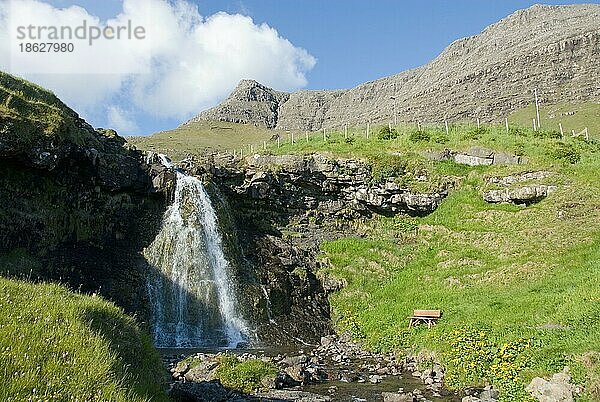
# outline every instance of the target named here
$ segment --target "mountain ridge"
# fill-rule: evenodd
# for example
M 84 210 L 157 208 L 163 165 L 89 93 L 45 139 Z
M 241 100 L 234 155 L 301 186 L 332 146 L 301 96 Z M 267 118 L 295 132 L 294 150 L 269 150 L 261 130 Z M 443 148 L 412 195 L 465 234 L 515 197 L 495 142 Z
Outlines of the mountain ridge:
M 378 122 L 393 121 L 394 109 L 398 121 L 411 122 L 419 121 L 428 122 L 479 118 L 483 121 L 500 121 L 511 111 L 524 107 L 533 100 L 532 88 L 538 88 L 542 102 L 586 101 L 600 97 L 600 72 L 597 68 L 600 64 L 600 5 L 584 4 L 565 6 L 537 5 L 518 11 L 487 27 L 479 34 L 455 40 L 433 60 L 425 65 L 364 83 L 349 89 L 331 90 L 303 90 L 291 93 L 275 91 L 253 80 L 243 80 L 227 99 L 220 105 L 202 112 L 186 123 L 213 120 L 261 125 L 267 128 L 313 130 L 338 127 L 344 124 L 363 124 L 367 121 Z M 270 94 L 268 102 L 259 101 L 249 95 L 256 91 Z

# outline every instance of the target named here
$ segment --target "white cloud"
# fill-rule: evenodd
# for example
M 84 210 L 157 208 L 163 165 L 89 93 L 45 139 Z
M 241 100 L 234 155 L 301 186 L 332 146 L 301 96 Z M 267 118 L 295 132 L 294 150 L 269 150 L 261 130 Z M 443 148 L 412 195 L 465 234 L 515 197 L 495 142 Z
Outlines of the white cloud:
M 139 128 L 132 116 L 131 112 L 126 111 L 121 108 L 117 106 L 112 105 L 108 107 L 108 123 L 110 128 L 113 128 L 122 135 L 133 135 L 138 134 Z
M 131 108 L 160 117 L 184 119 L 214 104 L 227 95 L 241 79 L 250 78 L 281 90 L 295 90 L 307 84 L 305 73 L 314 66 L 315 60 L 308 52 L 295 46 L 266 24 L 256 25 L 250 17 L 237 14 L 218 13 L 207 18 L 203 17 L 195 6 L 184 0 L 124 0 L 122 13 L 107 21 L 102 21 L 81 7 L 56 8 L 39 0 L 0 0 L 0 68 L 25 77 L 51 89 L 73 107 L 84 113 L 102 108 L 116 120 L 124 115 L 105 105 L 114 104 L 115 99 Z M 16 30 L 18 26 L 80 26 L 84 20 L 90 25 L 107 26 L 126 26 L 130 20 L 134 26 L 144 26 L 147 38 L 140 40 L 99 40 L 89 47 L 85 41 L 74 41 L 76 51 L 73 55 L 63 54 L 21 54 L 17 51 Z

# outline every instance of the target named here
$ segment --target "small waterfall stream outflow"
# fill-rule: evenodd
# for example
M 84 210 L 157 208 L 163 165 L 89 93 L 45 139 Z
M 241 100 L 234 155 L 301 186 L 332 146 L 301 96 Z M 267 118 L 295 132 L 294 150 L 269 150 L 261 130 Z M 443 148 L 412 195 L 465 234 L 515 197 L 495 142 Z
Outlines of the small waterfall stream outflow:
M 161 230 L 153 242 L 144 252 L 146 259 L 157 269 L 148 280 L 148 291 L 153 313 L 153 336 L 156 347 L 233 347 L 246 340 L 247 325 L 239 313 L 231 267 L 225 256 L 216 213 L 207 192 L 199 179 L 177 171 L 177 180 L 174 201 L 165 213 Z M 168 166 L 173 166 L 161 154 L 161 161 Z

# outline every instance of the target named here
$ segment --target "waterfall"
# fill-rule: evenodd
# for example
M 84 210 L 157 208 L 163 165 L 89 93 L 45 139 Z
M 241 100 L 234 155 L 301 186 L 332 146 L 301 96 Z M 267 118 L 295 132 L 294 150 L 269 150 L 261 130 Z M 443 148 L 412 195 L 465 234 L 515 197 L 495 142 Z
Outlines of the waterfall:
M 148 280 L 148 291 L 153 313 L 153 333 L 155 345 L 159 347 L 181 347 L 222 346 L 233 347 L 245 340 L 248 329 L 238 310 L 231 268 L 224 254 L 217 217 L 209 196 L 200 180 L 177 170 L 177 180 L 174 201 L 165 213 L 161 230 L 153 242 L 144 252 L 145 258 L 157 269 Z M 161 162 L 168 167 L 173 167 L 166 157 L 159 155 Z

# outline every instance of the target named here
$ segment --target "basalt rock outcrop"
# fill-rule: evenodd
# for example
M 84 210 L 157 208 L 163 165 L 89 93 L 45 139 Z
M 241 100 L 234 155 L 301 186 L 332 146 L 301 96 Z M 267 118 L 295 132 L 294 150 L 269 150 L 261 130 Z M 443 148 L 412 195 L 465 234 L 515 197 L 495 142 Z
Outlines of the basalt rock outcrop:
M 518 175 L 502 177 L 491 177 L 486 181 L 501 188 L 491 189 L 483 193 L 483 198 L 486 202 L 495 203 L 511 203 L 519 205 L 529 205 L 540 201 L 558 189 L 556 185 L 541 183 L 540 181 L 552 176 L 554 172 L 544 171 L 538 171 L 534 172 L 528 172 Z
M 505 152 L 501 152 L 477 146 L 473 146 L 466 151 L 460 152 L 447 149 L 440 151 L 427 150 L 422 153 L 422 156 L 428 159 L 438 161 L 445 161 L 450 160 L 460 164 L 472 166 L 501 165 L 526 164 L 528 163 L 527 157 L 512 154 Z
M 501 203 L 505 202 L 528 205 L 539 201 L 546 197 L 554 191 L 556 190 L 556 186 L 541 185 L 528 185 L 509 189 L 491 190 L 485 193 L 484 194 L 484 200 L 491 203 Z
M 128 144 L 112 130 L 94 129 L 52 94 L 34 85 L 0 72 L 0 232 L 0 271 L 5 275 L 63 282 L 84 292 L 98 292 L 131 312 L 138 312 L 143 318 L 145 309 L 145 275 L 149 268 L 138 252 L 153 238 L 160 225 L 166 201 L 164 192 L 170 187 L 168 174 L 146 164 L 142 154 L 129 148 Z M 153 183 L 154 175 L 162 177 L 162 181 Z
M 243 80 L 229 98 L 219 106 L 201 113 L 190 121 L 211 120 L 251 123 L 271 128 L 311 130 L 338 127 L 344 124 L 363 124 L 367 121 L 386 122 L 393 120 L 394 110 L 399 121 L 439 123 L 445 119 L 452 121 L 467 118 L 480 118 L 484 121 L 501 121 L 509 113 L 530 104 L 533 98 L 533 89 L 537 87 L 542 103 L 580 102 L 600 98 L 600 71 L 597 67 L 600 63 L 600 5 L 582 5 L 556 6 L 538 5 L 518 11 L 483 30 L 480 34 L 455 41 L 435 59 L 424 66 L 392 76 L 365 83 L 349 90 L 321 91 L 301 91 L 289 94 L 277 92 L 254 81 Z

